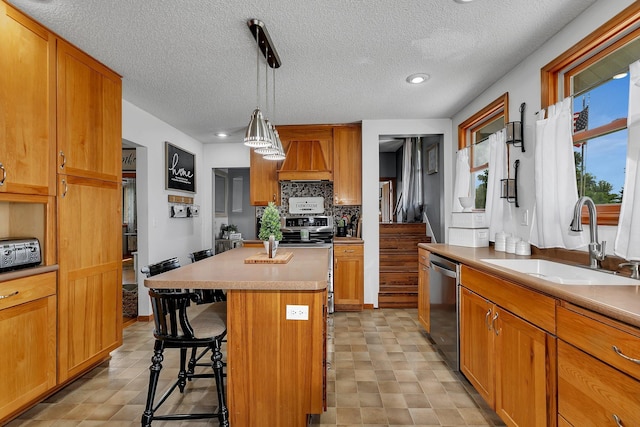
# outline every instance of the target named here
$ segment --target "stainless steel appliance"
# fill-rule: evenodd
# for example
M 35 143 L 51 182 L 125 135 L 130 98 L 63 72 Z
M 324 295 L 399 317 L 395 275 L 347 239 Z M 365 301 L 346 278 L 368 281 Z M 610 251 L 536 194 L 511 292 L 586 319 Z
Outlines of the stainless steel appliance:
M 41 263 L 41 251 L 39 242 L 37 238 L 6 238 L 0 240 L 0 272 L 29 267 L 36 266 Z
M 430 298 L 430 321 L 431 329 L 430 336 L 435 345 L 451 369 L 459 372 L 459 326 L 458 322 L 459 316 L 458 310 L 459 306 L 459 277 L 460 267 L 457 262 L 435 254 L 430 254 L 429 288 Z
M 324 213 L 324 197 L 290 197 L 289 202 L 289 216 L 281 217 L 281 229 L 283 236 L 278 247 L 315 248 L 329 248 L 328 279 L 327 289 L 328 293 L 328 313 L 334 313 L 333 286 L 333 240 L 334 232 L 332 216 L 317 215 L 313 214 Z

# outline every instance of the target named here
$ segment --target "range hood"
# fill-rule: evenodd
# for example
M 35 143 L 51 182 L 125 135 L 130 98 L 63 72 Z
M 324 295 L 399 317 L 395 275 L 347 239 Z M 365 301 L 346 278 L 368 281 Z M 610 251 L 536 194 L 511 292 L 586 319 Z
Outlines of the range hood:
M 309 141 L 294 140 L 294 141 L 283 142 L 286 157 L 278 171 L 278 179 L 281 181 L 333 181 L 333 176 L 332 167 L 333 161 L 330 147 L 323 146 L 322 141 L 315 140 Z

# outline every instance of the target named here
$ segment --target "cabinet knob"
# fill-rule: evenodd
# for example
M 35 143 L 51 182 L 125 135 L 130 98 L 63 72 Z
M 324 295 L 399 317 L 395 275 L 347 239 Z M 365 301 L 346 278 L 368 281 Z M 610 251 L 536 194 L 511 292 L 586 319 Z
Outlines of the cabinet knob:
M 1 162 L 0 164 L 0 168 L 2 171 L 2 178 L 0 181 L 0 186 L 4 185 L 6 178 L 6 170 L 3 164 Z

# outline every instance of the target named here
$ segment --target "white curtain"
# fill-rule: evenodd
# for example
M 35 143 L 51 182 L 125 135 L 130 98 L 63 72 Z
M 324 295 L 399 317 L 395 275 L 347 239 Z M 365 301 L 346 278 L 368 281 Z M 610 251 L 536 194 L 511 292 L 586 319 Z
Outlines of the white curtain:
M 457 152 L 456 167 L 456 172 L 455 176 L 452 206 L 452 212 L 462 212 L 463 208 L 459 201 L 458 197 L 466 197 L 471 196 L 470 191 L 470 183 L 471 177 L 469 159 L 469 147 L 461 149 Z
M 401 195 L 402 199 L 402 208 L 398 213 L 397 222 L 404 222 L 407 218 L 408 212 L 411 206 L 411 195 L 412 149 L 412 145 L 411 138 L 406 138 L 403 147 L 402 182 L 402 191 Z
M 576 249 L 586 245 L 588 240 L 583 233 L 570 232 L 570 225 L 573 215 L 574 207 L 578 199 L 574 156 L 572 146 L 572 99 L 568 97 L 559 103 L 548 107 L 548 118 L 544 119 L 544 111 L 539 112 L 541 118 L 536 123 L 534 160 L 535 205 L 532 217 L 532 225 L 530 242 L 540 248 L 557 248 Z
M 505 224 L 511 224 L 511 210 L 508 208 L 506 199 L 501 199 L 501 180 L 508 178 L 507 152 L 506 137 L 506 130 L 502 129 L 488 137 L 489 155 L 487 190 L 485 210 L 485 214 L 489 224 L 489 241 L 495 241 L 495 233 L 501 231 L 513 232 L 513 230 L 504 230 Z
M 640 61 L 630 64 L 629 104 L 627 120 L 628 136 L 628 143 L 626 163 L 624 189 L 618 226 L 614 249 L 615 254 L 628 260 L 640 260 L 640 171 L 638 165 L 640 161 Z

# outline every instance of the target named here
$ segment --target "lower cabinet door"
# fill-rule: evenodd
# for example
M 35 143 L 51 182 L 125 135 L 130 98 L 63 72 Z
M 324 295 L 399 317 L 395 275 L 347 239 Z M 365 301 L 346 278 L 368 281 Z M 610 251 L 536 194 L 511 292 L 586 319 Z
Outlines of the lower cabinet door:
M 554 384 L 552 372 L 553 364 L 549 363 L 549 347 L 555 347 L 555 340 L 545 332 L 495 305 L 494 311 L 496 320 L 493 324 L 493 331 L 495 335 L 496 373 L 496 388 L 495 411 L 508 426 L 545 426 L 554 425 L 556 409 L 550 407 L 550 401 L 555 397 Z
M 0 370 L 2 389 L 0 396 L 0 425 L 4 425 L 4 419 L 42 396 L 56 385 L 56 295 L 49 296 L 0 310 L 0 337 L 2 337 L 2 351 L 0 351 Z M 55 273 L 52 279 L 55 285 Z
M 640 426 L 640 382 L 559 339 L 558 341 L 558 413 L 574 426 L 586 427 L 613 426 L 619 425 L 626 426 Z

